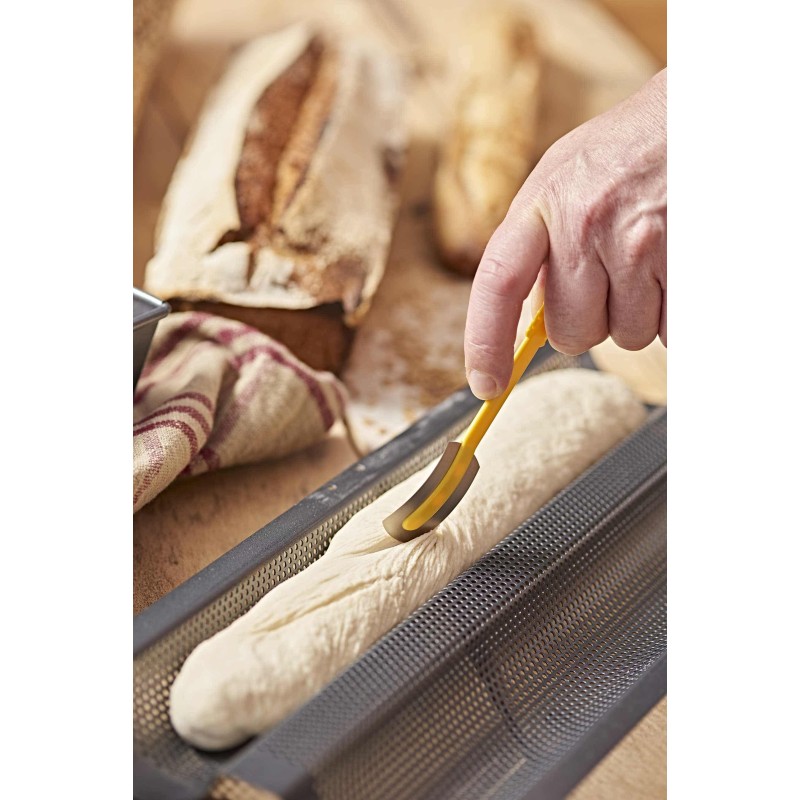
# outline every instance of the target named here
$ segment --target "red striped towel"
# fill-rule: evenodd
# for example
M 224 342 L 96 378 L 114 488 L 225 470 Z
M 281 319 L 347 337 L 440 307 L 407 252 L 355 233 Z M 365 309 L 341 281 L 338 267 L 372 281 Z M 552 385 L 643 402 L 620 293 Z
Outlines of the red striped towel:
M 193 312 L 172 314 L 159 323 L 134 396 L 133 454 L 134 458 L 133 510 L 140 509 L 180 475 L 195 475 L 223 467 L 283 456 L 320 440 L 343 413 L 345 391 L 333 374 L 314 371 L 292 355 L 285 347 L 250 326 L 211 315 Z

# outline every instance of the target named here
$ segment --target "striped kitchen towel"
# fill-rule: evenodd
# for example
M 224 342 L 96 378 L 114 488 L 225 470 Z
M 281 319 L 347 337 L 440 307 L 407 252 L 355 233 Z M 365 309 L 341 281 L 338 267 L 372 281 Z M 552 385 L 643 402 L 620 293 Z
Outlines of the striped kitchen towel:
M 343 413 L 345 393 L 342 384 L 330 373 L 316 372 L 294 357 L 285 347 L 255 329 L 241 323 L 203 313 L 173 313 L 159 323 L 134 395 L 133 456 L 134 460 L 133 509 L 135 513 L 179 476 L 196 475 L 223 467 L 285 456 L 320 440 Z

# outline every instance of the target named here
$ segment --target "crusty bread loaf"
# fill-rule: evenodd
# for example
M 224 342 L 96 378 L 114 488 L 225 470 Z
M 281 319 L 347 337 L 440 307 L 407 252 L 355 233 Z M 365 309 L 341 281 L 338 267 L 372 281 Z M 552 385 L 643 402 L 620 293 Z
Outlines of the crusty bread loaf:
M 397 185 L 405 147 L 402 76 L 395 61 L 361 43 L 332 40 L 301 24 L 251 41 L 234 60 L 204 108 L 189 145 L 175 171 L 163 205 L 156 236 L 156 252 L 146 268 L 145 288 L 180 309 L 201 309 L 242 320 L 284 342 L 297 356 L 315 368 L 339 371 L 344 362 L 352 329 L 364 316 L 383 273 L 397 209 Z
M 488 240 L 533 166 L 540 92 L 541 60 L 532 23 L 527 14 L 505 6 L 493 6 L 471 18 L 464 40 L 464 71 L 459 86 L 456 108 L 449 131 L 441 147 L 434 183 L 434 210 L 437 245 L 441 258 L 447 266 L 460 273 L 474 275 Z

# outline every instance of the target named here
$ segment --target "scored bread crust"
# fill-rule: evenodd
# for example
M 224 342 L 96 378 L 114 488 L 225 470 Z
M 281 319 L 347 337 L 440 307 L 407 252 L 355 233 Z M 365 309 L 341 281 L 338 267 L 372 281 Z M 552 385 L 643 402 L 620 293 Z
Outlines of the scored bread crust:
M 191 140 L 174 173 L 163 204 L 156 235 L 156 251 L 146 268 L 145 288 L 162 299 L 178 301 L 175 306 L 217 304 L 220 308 L 277 311 L 340 307 L 344 324 L 353 326 L 363 317 L 383 274 L 398 202 L 397 183 L 406 143 L 403 122 L 403 76 L 395 60 L 361 43 L 333 40 L 300 23 L 249 42 L 235 58 L 207 102 Z

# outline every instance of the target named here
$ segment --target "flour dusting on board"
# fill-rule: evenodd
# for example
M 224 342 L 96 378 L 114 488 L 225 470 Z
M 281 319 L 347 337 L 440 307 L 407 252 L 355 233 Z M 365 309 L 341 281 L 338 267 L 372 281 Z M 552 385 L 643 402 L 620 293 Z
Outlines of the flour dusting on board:
M 374 299 L 372 309 L 358 331 L 343 379 L 350 393 L 348 421 L 355 443 L 362 452 L 371 451 L 397 435 L 429 409 L 466 384 L 464 370 L 463 335 L 471 281 L 446 273 L 431 256 L 427 217 L 420 220 L 418 211 L 406 206 L 401 213 L 395 244 L 381 288 Z

